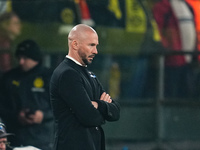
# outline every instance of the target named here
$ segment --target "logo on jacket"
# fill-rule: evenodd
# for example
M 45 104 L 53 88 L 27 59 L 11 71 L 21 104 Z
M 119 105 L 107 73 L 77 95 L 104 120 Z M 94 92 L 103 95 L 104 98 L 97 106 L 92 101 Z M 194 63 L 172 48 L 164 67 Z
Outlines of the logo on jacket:
M 32 89 L 32 91 L 39 92 L 43 92 L 46 90 L 42 87 L 44 86 L 44 82 L 42 78 L 41 77 L 37 77 L 33 82 L 33 86 L 34 86 Z
M 96 76 L 90 72 L 89 71 L 90 77 L 95 78 L 96 78 Z
M 13 80 L 12 83 L 14 85 L 18 87 L 19 87 L 20 83 L 19 81 Z
M 39 77 L 35 79 L 33 83 L 34 85 L 34 87 L 39 88 L 43 87 L 44 86 L 44 82 L 42 78 L 40 77 Z

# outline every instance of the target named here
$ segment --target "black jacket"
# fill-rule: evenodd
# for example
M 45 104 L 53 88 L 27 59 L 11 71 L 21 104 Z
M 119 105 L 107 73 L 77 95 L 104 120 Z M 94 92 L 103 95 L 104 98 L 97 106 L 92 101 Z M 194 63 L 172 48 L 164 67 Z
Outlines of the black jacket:
M 56 127 L 56 133 L 55 137 L 54 150 L 105 150 L 105 142 L 103 130 L 101 127 L 106 121 L 115 121 L 119 119 L 120 113 L 120 109 L 119 104 L 115 101 L 109 103 L 99 100 L 101 95 L 104 91 L 101 85 L 95 75 L 87 70 L 87 68 L 78 65 L 70 59 L 65 58 L 61 64 L 56 68 L 52 76 L 50 84 L 50 95 L 53 111 L 55 117 Z M 98 110 L 92 105 L 91 101 L 96 101 L 98 104 Z
M 10 138 L 12 146 L 19 146 L 23 145 L 24 146 L 31 145 L 39 148 L 44 149 L 52 144 L 54 124 L 52 111 L 50 103 L 49 92 L 49 83 L 52 72 L 48 69 L 39 65 L 27 72 L 23 72 L 20 68 L 16 68 L 6 73 L 3 77 L 1 81 L 1 91 L 5 101 L 1 100 L 1 104 L 0 113 L 2 114 L 2 118 L 5 122 L 7 127 L 7 131 L 15 134 L 14 138 Z M 37 110 L 41 110 L 44 114 L 44 118 L 41 124 L 38 124 L 23 126 L 18 122 L 18 115 L 21 110 L 28 108 L 33 112 Z

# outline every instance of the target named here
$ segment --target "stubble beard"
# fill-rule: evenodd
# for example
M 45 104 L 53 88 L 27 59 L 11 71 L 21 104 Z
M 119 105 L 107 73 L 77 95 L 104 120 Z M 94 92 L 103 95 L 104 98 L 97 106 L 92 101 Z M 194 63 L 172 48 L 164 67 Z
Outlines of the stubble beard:
M 87 56 L 86 54 L 79 51 L 79 56 L 81 57 L 82 61 L 85 65 L 88 65 L 92 63 L 92 59 L 90 60 L 89 61 L 90 57 L 91 56 Z
M 92 61 L 89 61 L 85 58 L 82 59 L 82 60 L 86 66 L 87 65 L 88 65 L 92 63 Z
M 89 61 L 89 57 L 88 57 L 84 54 L 79 55 L 81 56 L 82 60 L 85 65 L 88 65 L 92 63 L 92 61 Z

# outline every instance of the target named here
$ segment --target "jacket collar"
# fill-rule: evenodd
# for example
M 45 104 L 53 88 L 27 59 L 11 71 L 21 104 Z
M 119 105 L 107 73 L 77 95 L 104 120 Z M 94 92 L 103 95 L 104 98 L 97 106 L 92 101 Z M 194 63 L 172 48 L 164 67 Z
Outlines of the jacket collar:
M 87 65 L 83 66 L 85 65 L 83 65 L 79 62 L 70 56 L 68 55 L 66 55 L 66 59 L 67 58 L 71 60 L 77 64 L 84 67 L 87 67 Z

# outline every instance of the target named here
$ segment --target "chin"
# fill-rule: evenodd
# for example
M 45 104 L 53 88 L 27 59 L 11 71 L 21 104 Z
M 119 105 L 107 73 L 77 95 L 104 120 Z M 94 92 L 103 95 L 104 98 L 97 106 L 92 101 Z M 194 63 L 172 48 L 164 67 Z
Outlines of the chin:
M 91 64 L 93 62 L 88 60 L 84 59 L 86 60 L 83 60 L 84 64 L 87 65 Z
M 87 65 L 88 63 L 88 65 L 93 63 L 91 62 L 93 61 L 88 61 Z

